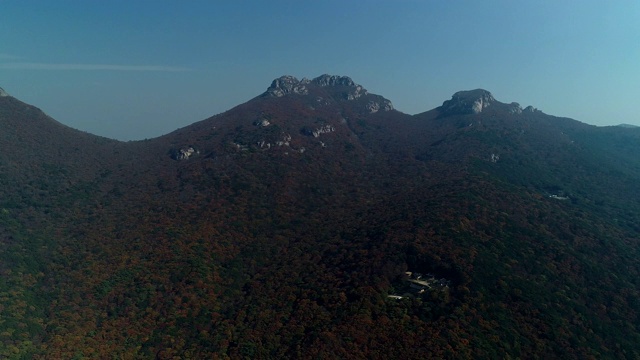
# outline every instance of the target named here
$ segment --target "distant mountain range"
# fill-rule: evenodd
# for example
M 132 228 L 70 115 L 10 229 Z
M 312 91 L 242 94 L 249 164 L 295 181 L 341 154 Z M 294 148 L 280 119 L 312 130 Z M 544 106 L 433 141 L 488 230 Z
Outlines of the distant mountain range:
M 598 127 L 546 114 L 530 106 L 502 103 L 483 89 L 457 92 L 440 107 L 412 116 L 395 110 L 391 102 L 343 76 L 324 75 L 310 80 L 284 76 L 274 80 L 264 93 L 223 113 L 151 140 L 119 142 L 72 129 L 0 90 L 0 350 L 0 358 L 68 359 L 75 358 L 189 358 L 274 359 L 491 358 L 634 359 L 640 357 L 640 190 L 640 129 L 624 127 Z

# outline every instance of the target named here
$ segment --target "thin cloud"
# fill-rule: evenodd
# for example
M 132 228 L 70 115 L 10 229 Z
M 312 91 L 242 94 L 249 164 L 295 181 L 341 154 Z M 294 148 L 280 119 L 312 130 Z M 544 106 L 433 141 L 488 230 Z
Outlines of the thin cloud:
M 191 71 L 191 69 L 183 67 L 164 66 L 158 65 L 123 65 L 101 64 L 62 64 L 40 63 L 28 63 L 24 62 L 18 63 L 0 63 L 0 69 L 23 70 L 56 70 L 97 71 L 131 71 L 164 72 L 178 72 Z
M 20 58 L 17 56 L 12 55 L 3 53 L 0 53 L 0 60 L 15 60 Z

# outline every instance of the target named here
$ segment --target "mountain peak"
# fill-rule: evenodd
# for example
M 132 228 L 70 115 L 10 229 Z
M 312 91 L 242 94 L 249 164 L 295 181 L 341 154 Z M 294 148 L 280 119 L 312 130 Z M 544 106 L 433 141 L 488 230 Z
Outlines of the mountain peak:
M 312 82 L 320 86 L 341 86 L 358 87 L 362 87 L 354 83 L 352 79 L 346 76 L 332 75 L 324 74 L 314 79 L 313 78 Z
M 0 97 L 5 97 L 10 96 L 5 90 L 0 87 Z
M 475 114 L 480 113 L 484 109 L 496 102 L 495 98 L 493 96 L 489 91 L 482 89 L 474 89 L 476 90 L 459 91 L 454 94 L 450 100 L 445 101 L 441 107 L 445 114 Z
M 539 112 L 536 108 L 529 106 L 524 109 L 516 101 L 509 104 L 503 103 L 495 99 L 489 91 L 482 89 L 474 89 L 476 90 L 459 91 L 454 94 L 451 99 L 444 102 L 440 109 L 445 116 L 452 115 L 456 115 L 477 114 L 489 107 L 495 108 L 512 114 L 531 113 Z
M 289 75 L 285 75 L 273 80 L 266 92 L 266 94 L 277 97 L 281 97 L 287 94 L 292 93 L 304 95 L 308 94 L 308 90 L 306 86 L 310 81 L 305 78 L 299 81 L 296 77 Z
M 311 80 L 304 78 L 300 80 L 293 76 L 289 75 L 285 75 L 273 80 L 270 86 L 267 90 L 267 94 L 277 97 L 281 97 L 287 94 L 294 93 L 294 94 L 307 95 L 308 93 L 308 85 L 311 84 L 322 87 L 332 87 L 343 86 L 355 88 L 355 92 L 366 95 L 367 91 L 360 85 L 354 83 L 352 79 L 346 76 L 332 75 L 324 74 Z
M 337 100 L 345 100 L 352 101 L 367 96 L 371 97 L 365 107 L 371 114 L 380 110 L 387 111 L 393 110 L 393 106 L 390 101 L 379 96 L 370 94 L 367 90 L 360 85 L 355 83 L 350 77 L 344 76 L 323 74 L 311 80 L 304 78 L 300 80 L 293 76 L 289 75 L 285 75 L 273 80 L 271 84 L 263 96 L 280 97 L 290 94 L 305 95 L 309 95 L 312 90 L 314 94 L 323 97 L 329 92 L 330 96 Z M 321 90 L 318 88 L 324 88 L 327 90 Z

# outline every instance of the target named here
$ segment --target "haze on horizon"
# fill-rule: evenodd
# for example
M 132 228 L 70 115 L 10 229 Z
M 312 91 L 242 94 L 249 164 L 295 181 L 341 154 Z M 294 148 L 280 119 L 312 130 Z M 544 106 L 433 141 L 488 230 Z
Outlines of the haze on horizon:
M 637 45 L 640 34 L 640 3 L 635 1 L 602 2 L 544 1 L 525 3 L 509 1 L 326 1 L 314 3 L 286 1 L 190 2 L 189 7 L 178 1 L 94 2 L 63 0 L 59 1 L 0 1 L 0 86 L 14 97 L 36 106 L 63 124 L 94 134 L 122 140 L 132 140 L 155 137 L 229 109 L 262 93 L 274 78 L 287 74 L 312 78 L 324 73 L 349 76 L 372 92 L 386 97 L 402 112 L 415 114 L 435 108 L 457 91 L 478 88 L 490 90 L 497 100 L 535 106 L 547 114 L 570 117 L 593 125 L 640 124 L 636 102 L 640 73 L 640 49 Z

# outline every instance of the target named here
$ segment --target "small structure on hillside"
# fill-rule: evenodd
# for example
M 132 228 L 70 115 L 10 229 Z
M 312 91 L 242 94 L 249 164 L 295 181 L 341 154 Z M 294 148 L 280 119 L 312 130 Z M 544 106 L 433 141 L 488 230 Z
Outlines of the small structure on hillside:
M 451 281 L 445 278 L 439 278 L 430 273 L 424 274 L 416 272 L 406 271 L 403 279 L 402 284 L 398 292 L 403 295 L 394 294 L 388 295 L 389 298 L 396 299 L 401 299 L 405 297 L 419 296 L 432 291 L 448 291 L 451 284 Z

